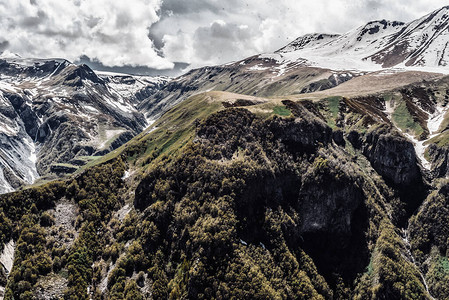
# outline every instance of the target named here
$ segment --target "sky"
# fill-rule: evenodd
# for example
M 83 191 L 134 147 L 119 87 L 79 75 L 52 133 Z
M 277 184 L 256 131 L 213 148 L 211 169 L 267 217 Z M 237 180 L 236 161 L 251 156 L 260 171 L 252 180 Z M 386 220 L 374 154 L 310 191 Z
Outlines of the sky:
M 153 75 L 177 75 L 191 68 L 221 64 L 245 58 L 255 54 L 275 51 L 300 36 L 309 33 L 344 33 L 373 20 L 412 21 L 446 5 L 447 1 L 431 0 L 399 1 L 369 0 L 210 0 L 0 0 L 0 51 L 5 56 L 15 53 L 23 57 L 48 58 L 65 58 L 76 63 L 88 63 L 93 69 Z

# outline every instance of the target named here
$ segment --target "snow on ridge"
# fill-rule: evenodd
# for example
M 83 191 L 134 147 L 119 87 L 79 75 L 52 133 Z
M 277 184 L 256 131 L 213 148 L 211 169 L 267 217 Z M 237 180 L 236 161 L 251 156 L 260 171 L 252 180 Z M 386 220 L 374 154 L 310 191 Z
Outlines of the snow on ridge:
M 306 48 L 316 47 L 322 45 L 331 40 L 340 36 L 340 35 L 336 34 L 316 33 L 307 34 L 297 38 L 292 42 L 286 46 L 274 52 L 277 53 L 282 53 L 294 51 L 302 49 L 308 47 Z
M 141 75 L 137 75 L 124 73 L 114 72 L 104 71 L 100 71 L 94 70 L 94 72 L 97 76 L 102 77 L 114 78 L 115 77 L 129 77 L 141 82 L 146 82 L 158 84 L 156 83 L 162 83 L 170 79 L 170 77 L 164 76 L 157 76 Z
M 341 35 L 319 34 L 309 34 L 298 38 L 291 43 L 272 54 L 259 55 L 260 59 L 270 56 L 280 64 L 301 60 L 306 60 L 308 65 L 335 70 L 341 70 L 354 69 L 362 71 L 379 71 L 384 69 L 382 65 L 386 60 L 395 65 L 392 67 L 407 70 L 449 74 L 449 60 L 449 6 L 445 8 L 435 11 L 419 19 L 406 24 L 401 22 L 383 20 L 370 22 L 366 24 Z

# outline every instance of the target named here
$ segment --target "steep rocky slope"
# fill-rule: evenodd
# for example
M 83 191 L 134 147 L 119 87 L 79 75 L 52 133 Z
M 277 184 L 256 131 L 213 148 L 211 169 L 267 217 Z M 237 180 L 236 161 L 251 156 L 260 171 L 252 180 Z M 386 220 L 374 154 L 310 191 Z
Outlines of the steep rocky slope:
M 168 79 L 162 78 L 155 79 L 129 76 L 107 75 L 99 77 L 85 65 L 78 66 L 63 60 L 43 60 L 14 58 L 0 59 L 0 117 L 2 121 L 0 137 L 1 142 L 0 153 L 1 174 L 0 192 L 12 191 L 22 185 L 32 183 L 40 176 L 52 173 L 62 173 L 73 172 L 78 165 L 87 163 L 92 156 L 102 155 L 126 142 L 147 126 L 148 122 L 136 108 L 139 102 L 159 88 Z
M 447 106 L 446 80 L 423 83 L 421 88 L 407 86 L 369 96 L 345 98 L 336 95 L 313 101 L 291 97 L 271 99 L 220 92 L 208 92 L 191 97 L 167 112 L 152 126 L 123 146 L 106 155 L 98 164 L 70 179 L 0 197 L 4 211 L 1 217 L 5 230 L 0 242 L 17 241 L 14 263 L 6 288 L 6 296 L 17 299 L 47 291 L 46 297 L 107 298 L 175 298 L 339 299 L 443 299 L 447 294 L 442 285 L 447 257 L 444 251 L 445 231 L 426 225 L 446 221 L 433 218 L 433 207 L 446 198 L 446 178 L 440 178 L 439 186 L 423 165 L 407 135 L 428 137 L 417 113 Z M 416 230 L 434 230 L 436 238 L 417 243 L 424 234 Z M 62 207 L 70 208 L 70 220 L 62 221 L 58 210 Z M 22 267 L 30 264 L 38 266 L 29 269 L 30 278 Z M 439 135 L 447 130 L 440 125 Z M 27 249 L 34 243 L 32 255 Z

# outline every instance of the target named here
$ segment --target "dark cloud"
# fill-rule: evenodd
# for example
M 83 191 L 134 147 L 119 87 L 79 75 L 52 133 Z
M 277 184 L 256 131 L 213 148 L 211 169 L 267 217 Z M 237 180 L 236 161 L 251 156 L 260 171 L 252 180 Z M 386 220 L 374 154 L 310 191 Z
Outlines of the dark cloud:
M 4 41 L 0 42 L 0 52 L 2 52 L 8 48 L 9 44 L 9 42 L 7 41 Z
M 250 28 L 244 25 L 230 24 L 222 22 L 213 22 L 209 27 L 201 27 L 196 30 L 193 38 L 195 51 L 201 59 L 208 61 L 215 58 L 221 61 L 228 61 L 242 58 L 242 53 L 244 49 L 253 36 Z
M 182 1 L 178 0 L 164 0 L 162 4 L 160 9 L 162 16 L 167 15 L 175 14 L 180 15 L 196 13 L 205 11 L 209 11 L 215 14 L 221 14 L 225 9 L 229 7 L 229 2 L 235 2 L 233 1 L 219 1 L 197 0 Z
M 173 77 L 178 75 L 188 68 L 189 64 L 180 62 L 175 62 L 173 68 L 165 69 L 156 69 L 143 66 L 132 66 L 128 65 L 117 67 L 112 67 L 104 66 L 100 61 L 96 60 L 91 60 L 88 56 L 83 56 L 74 62 L 77 64 L 86 64 L 91 68 L 98 71 L 103 71 L 119 73 L 131 74 L 135 75 L 158 76 L 166 76 Z
M 102 19 L 94 16 L 89 16 L 85 18 L 87 26 L 90 28 L 92 28 L 96 26 L 100 23 L 101 20 Z
M 158 22 L 149 27 L 148 38 L 152 41 L 155 48 L 158 52 L 159 55 L 163 55 L 161 51 L 163 47 L 165 44 L 163 40 L 163 32 L 159 32 L 157 29 L 159 22 Z
M 25 17 L 21 20 L 20 25 L 22 27 L 26 27 L 24 28 L 31 27 L 35 27 L 44 22 L 47 17 L 47 14 L 43 11 L 38 9 L 37 16 Z

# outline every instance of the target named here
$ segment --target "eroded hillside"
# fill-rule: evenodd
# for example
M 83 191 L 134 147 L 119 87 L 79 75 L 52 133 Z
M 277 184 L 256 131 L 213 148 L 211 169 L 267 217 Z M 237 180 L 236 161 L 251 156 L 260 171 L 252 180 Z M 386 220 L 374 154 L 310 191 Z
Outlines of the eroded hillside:
M 2 245 L 14 240 L 14 265 L 5 279 L 7 298 L 19 299 L 34 295 L 44 298 L 54 297 L 123 299 L 128 298 L 176 298 L 339 299 L 443 299 L 448 296 L 443 283 L 448 276 L 446 235 L 447 163 L 440 161 L 447 146 L 443 143 L 449 122 L 446 112 L 436 130 L 428 122 L 436 112 L 445 112 L 448 98 L 445 77 L 357 97 L 333 95 L 331 90 L 321 98 L 315 94 L 269 99 L 222 92 L 207 92 L 191 97 L 167 112 L 152 126 L 123 146 L 113 151 L 72 178 L 0 197 L 1 207 Z M 410 137 L 430 144 L 419 157 L 417 144 Z

